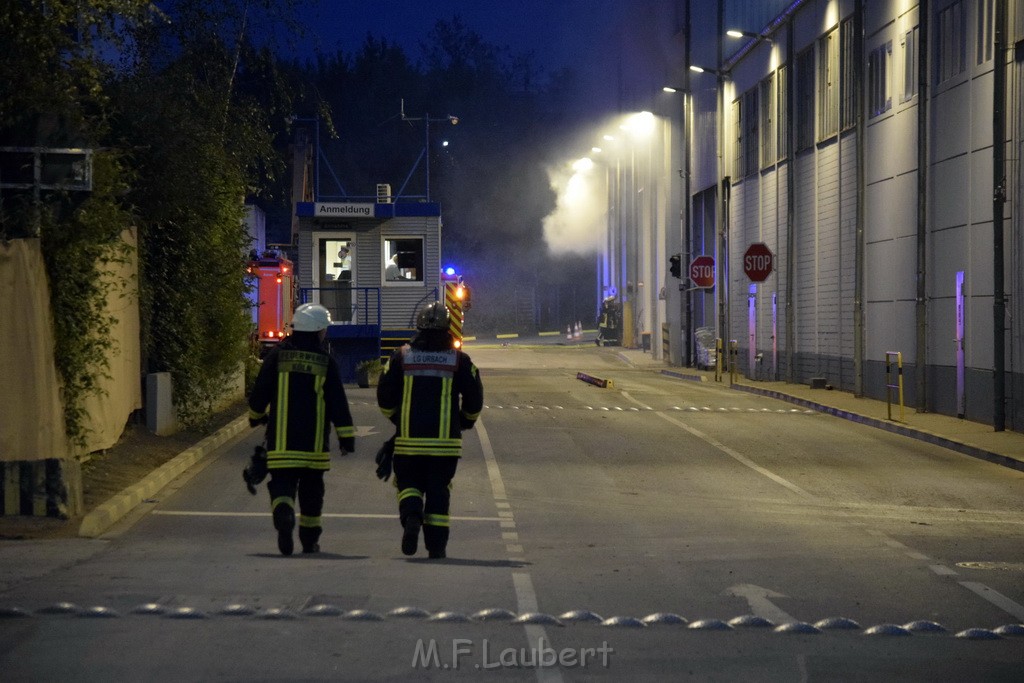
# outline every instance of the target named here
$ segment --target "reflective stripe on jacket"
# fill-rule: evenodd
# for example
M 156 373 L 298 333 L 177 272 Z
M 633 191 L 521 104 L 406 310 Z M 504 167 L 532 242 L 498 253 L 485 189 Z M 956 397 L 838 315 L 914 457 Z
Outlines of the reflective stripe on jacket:
M 330 435 L 332 422 L 340 445 L 348 451 L 354 451 L 355 432 L 347 400 L 336 363 L 329 355 L 318 348 L 309 348 L 310 344 L 298 344 L 289 337 L 268 354 L 262 365 L 249 400 L 251 421 L 268 416 L 267 433 L 268 469 L 296 467 L 325 470 L 330 469 Z
M 453 349 L 435 350 L 416 348 L 407 344 L 393 354 L 378 384 L 378 404 L 383 414 L 397 426 L 394 455 L 461 456 L 461 429 L 471 426 L 479 417 L 483 404 L 483 390 L 478 371 L 467 354 Z

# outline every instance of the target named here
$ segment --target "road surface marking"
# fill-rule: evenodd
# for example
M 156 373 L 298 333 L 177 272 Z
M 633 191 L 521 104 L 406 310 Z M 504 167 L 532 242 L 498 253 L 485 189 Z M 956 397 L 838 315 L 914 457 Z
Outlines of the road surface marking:
M 487 468 L 493 494 L 497 504 L 507 501 L 507 495 L 493 449 L 482 420 L 478 420 L 475 426 L 475 431 L 479 439 Z M 536 594 L 530 574 L 526 572 L 514 571 L 512 577 L 517 599 L 517 608 L 519 613 L 538 611 Z M 532 650 L 539 651 L 542 644 L 550 644 L 551 640 L 547 635 L 544 627 L 536 624 L 525 624 L 525 631 Z M 550 667 L 538 667 L 536 671 L 537 680 L 547 683 L 560 683 L 563 679 L 558 669 Z M 508 559 L 524 563 L 522 546 L 517 544 L 506 544 L 506 552 L 517 555 Z M 515 521 L 503 518 L 499 525 L 504 529 L 516 529 Z M 508 535 L 514 532 L 502 532 L 503 539 L 510 540 Z M 499 515 L 513 514 L 499 510 Z
M 758 465 L 738 452 L 719 442 L 713 438 L 669 415 L 661 413 L 653 413 L 659 417 L 681 428 L 726 454 L 751 469 L 783 486 L 808 500 L 814 500 L 815 496 L 782 477 Z
M 785 598 L 786 596 L 766 588 L 751 584 L 739 584 L 726 589 L 723 594 L 744 598 L 748 603 L 752 614 L 769 620 L 776 624 L 793 623 L 799 621 L 771 602 L 770 598 Z
M 981 583 L 965 581 L 961 581 L 960 584 L 1009 614 L 1024 622 L 1024 606 L 1003 595 L 997 591 Z
M 155 510 L 149 513 L 153 515 L 172 516 L 211 517 L 271 517 L 271 512 L 223 512 L 201 511 Z M 322 518 L 375 519 L 382 519 L 393 520 L 397 517 L 397 513 L 387 514 L 326 513 L 322 513 Z M 457 521 L 484 522 L 500 522 L 504 520 L 500 517 L 465 517 L 453 516 L 450 520 Z
M 930 565 L 929 568 L 936 574 L 942 576 L 954 576 L 958 574 L 956 571 L 943 565 Z

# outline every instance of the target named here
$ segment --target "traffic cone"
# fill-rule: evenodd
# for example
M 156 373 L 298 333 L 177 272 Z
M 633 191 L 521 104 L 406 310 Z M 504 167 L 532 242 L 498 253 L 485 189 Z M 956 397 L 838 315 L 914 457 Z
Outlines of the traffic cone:
M 566 340 L 571 342 L 573 338 L 573 334 L 571 325 L 567 327 Z
M 577 321 L 574 332 L 574 339 L 578 340 L 581 339 L 582 335 L 581 322 Z

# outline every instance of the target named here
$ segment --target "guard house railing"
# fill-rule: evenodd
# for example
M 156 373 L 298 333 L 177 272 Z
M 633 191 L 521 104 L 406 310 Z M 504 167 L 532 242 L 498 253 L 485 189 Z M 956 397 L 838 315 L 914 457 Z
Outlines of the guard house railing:
M 363 326 L 375 326 L 379 332 L 381 325 L 381 292 L 379 287 L 354 287 L 331 286 L 315 288 L 299 288 L 299 304 L 314 302 L 324 305 L 331 313 L 332 323 Z
M 381 291 L 379 287 L 347 287 L 335 285 L 323 288 L 299 288 L 299 304 L 316 302 L 325 306 L 331 313 L 332 323 L 327 331 L 326 339 L 330 347 L 330 353 L 338 361 L 343 381 L 350 382 L 355 380 L 357 366 L 361 361 L 381 357 L 382 317 Z

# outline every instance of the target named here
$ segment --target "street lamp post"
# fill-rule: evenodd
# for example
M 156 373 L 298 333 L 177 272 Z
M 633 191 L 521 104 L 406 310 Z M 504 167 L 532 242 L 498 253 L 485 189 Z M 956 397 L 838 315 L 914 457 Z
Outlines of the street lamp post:
M 401 120 L 408 122 L 423 121 L 425 124 L 425 141 L 423 151 L 420 156 L 422 159 L 425 155 L 425 198 L 428 203 L 430 200 L 430 126 L 431 122 L 447 122 L 453 125 L 457 125 L 459 121 L 459 117 L 450 115 L 443 117 L 435 118 L 431 118 L 428 112 L 422 117 L 406 117 L 404 110 L 404 98 L 401 102 Z M 418 164 L 419 160 L 416 161 L 399 193 L 400 196 L 408 181 Z

